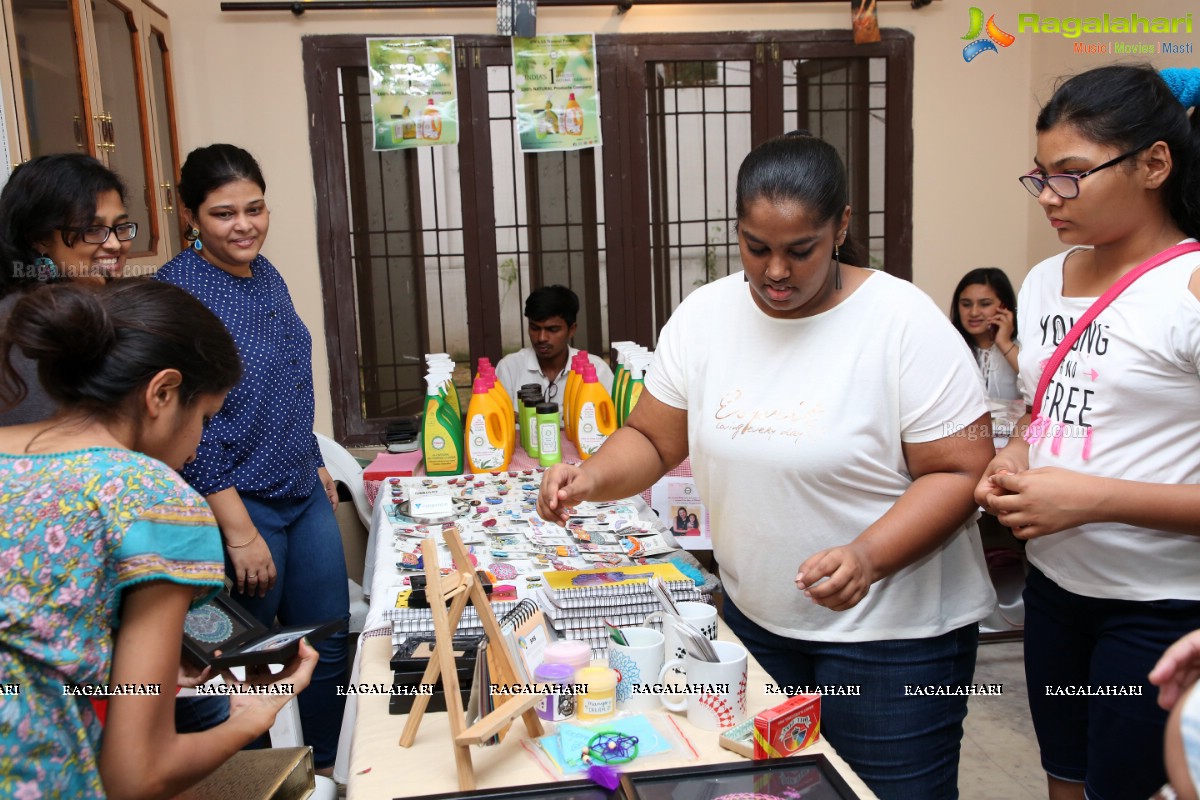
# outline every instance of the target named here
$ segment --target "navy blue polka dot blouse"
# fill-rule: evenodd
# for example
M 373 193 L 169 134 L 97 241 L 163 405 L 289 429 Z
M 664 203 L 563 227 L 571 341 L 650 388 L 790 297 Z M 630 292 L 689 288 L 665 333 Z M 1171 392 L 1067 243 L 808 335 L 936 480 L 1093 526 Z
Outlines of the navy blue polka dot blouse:
M 283 277 L 261 253 L 251 264 L 252 278 L 235 277 L 213 265 L 189 248 L 160 268 L 155 278 L 179 286 L 200 300 L 223 321 L 236 343 L 243 362 L 243 376 L 205 430 L 196 459 L 181 471 L 185 479 L 205 497 L 232 486 L 241 494 L 263 498 L 296 498 L 310 495 L 317 480 L 316 469 L 324 464 L 313 432 L 314 404 L 311 336 L 295 310 Z

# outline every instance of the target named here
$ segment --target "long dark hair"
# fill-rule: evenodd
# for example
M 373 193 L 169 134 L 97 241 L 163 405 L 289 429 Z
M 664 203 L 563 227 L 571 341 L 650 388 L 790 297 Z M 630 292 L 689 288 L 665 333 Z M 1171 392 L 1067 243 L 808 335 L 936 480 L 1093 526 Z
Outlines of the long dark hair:
M 182 167 L 177 189 L 179 197 L 184 206 L 194 214 L 198 212 L 200 206 L 211 192 L 229 183 L 239 180 L 248 180 L 256 184 L 265 194 L 266 184 L 258 163 L 250 153 L 235 145 L 219 143 L 195 149 L 188 154 Z
M 185 406 L 202 394 L 214 394 L 230 390 L 241 377 L 241 363 L 235 343 L 220 319 L 190 294 L 175 286 L 145 278 L 127 278 L 99 287 L 67 282 L 32 291 L 15 304 L 0 338 L 0 406 L 13 407 L 25 397 L 26 387 L 12 366 L 11 355 L 15 348 L 37 363 L 39 383 L 61 408 L 83 412 L 106 423 L 130 414 L 130 399 L 163 369 L 178 369 L 182 376 L 180 395 Z
M 1162 189 L 1170 215 L 1177 226 L 1190 237 L 1200 238 L 1200 122 L 1200 115 L 1192 114 L 1190 121 L 1186 110 L 1156 70 L 1148 65 L 1113 65 L 1098 68 L 1076 75 L 1062 82 L 1036 118 L 1036 129 L 1039 133 L 1061 124 L 1071 125 L 1093 142 L 1123 150 L 1148 146 L 1157 141 L 1165 142 L 1172 155 L 1172 170 Z
M 995 293 L 1001 304 L 1013 313 L 1013 328 L 1012 339 L 1017 340 L 1017 318 L 1016 295 L 1008 277 L 1001 269 L 993 267 L 985 267 L 972 270 L 964 275 L 954 290 L 950 313 L 950 319 L 954 327 L 973 350 L 978 349 L 974 339 L 963 327 L 958 306 L 963 291 L 969 286 L 978 284 L 990 287 Z
M 820 224 L 839 218 L 849 203 L 848 181 L 842 160 L 833 146 L 805 131 L 801 130 L 773 138 L 753 149 L 740 165 L 736 188 L 736 212 L 739 220 L 743 219 L 750 203 L 762 199 L 774 202 L 789 201 L 803 204 Z M 860 247 L 848 235 L 839 249 L 839 260 L 844 263 L 859 266 L 868 266 Z
M 125 203 L 126 188 L 118 176 L 93 157 L 77 152 L 39 156 L 17 167 L 0 193 L 0 296 L 40 281 L 33 264 L 40 255 L 34 244 L 58 233 L 63 228 L 88 226 L 95 217 L 97 196 L 108 191 L 116 191 Z

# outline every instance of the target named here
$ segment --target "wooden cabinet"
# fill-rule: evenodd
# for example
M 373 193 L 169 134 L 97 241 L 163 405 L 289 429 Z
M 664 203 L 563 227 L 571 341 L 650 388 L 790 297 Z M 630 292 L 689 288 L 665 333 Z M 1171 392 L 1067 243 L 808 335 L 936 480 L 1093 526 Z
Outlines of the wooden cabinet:
M 141 274 L 165 262 L 181 248 L 181 232 L 174 188 L 179 162 L 174 112 L 169 23 L 165 14 L 144 0 L 10 0 L 3 9 L 13 87 L 15 131 L 10 131 L 14 162 L 46 154 L 71 151 L 91 153 L 119 174 L 127 185 L 129 217 L 140 225 L 130 258 L 129 274 Z

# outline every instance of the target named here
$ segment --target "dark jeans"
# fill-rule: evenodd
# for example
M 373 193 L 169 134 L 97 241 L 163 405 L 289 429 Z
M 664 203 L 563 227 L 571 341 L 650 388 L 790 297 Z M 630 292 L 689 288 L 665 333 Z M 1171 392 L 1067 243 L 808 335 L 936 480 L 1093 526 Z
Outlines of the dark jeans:
M 968 697 L 964 695 L 913 695 L 906 687 L 970 686 L 973 677 L 979 632 L 975 623 L 933 638 L 834 643 L 797 640 L 771 633 L 745 617 L 729 599 L 724 600 L 724 620 L 779 686 L 824 686 L 859 687 L 860 696 L 824 695 L 821 704 L 821 733 L 881 800 L 937 800 L 958 798 L 957 780 L 960 746 Z
M 243 496 L 243 501 L 251 518 L 270 549 L 277 572 L 276 584 L 265 598 L 234 593 L 234 598 L 265 625 L 272 625 L 277 616 L 283 626 L 317 624 L 336 619 L 349 620 L 349 596 L 344 553 L 339 529 L 331 506 L 320 483 L 316 480 L 312 493 L 306 498 L 268 500 Z M 334 765 L 346 698 L 338 694 L 338 687 L 346 685 L 349 671 L 347 633 L 344 629 L 313 645 L 320 655 L 310 686 L 299 695 L 298 703 L 305 744 L 313 746 L 315 767 L 324 768 Z M 233 571 L 227 558 L 227 571 Z
M 1063 589 L 1034 567 L 1026 580 L 1025 664 L 1031 713 L 1040 748 L 1043 769 L 1052 776 L 1085 784 L 1087 797 L 1098 800 L 1150 797 L 1165 781 L 1163 738 L 1168 713 L 1157 705 L 1158 690 L 1146 678 L 1162 653 L 1177 639 L 1200 626 L 1200 602 L 1180 600 L 1132 601 L 1084 597 Z M 1080 696 L 1073 687 L 1117 687 L 1118 694 Z

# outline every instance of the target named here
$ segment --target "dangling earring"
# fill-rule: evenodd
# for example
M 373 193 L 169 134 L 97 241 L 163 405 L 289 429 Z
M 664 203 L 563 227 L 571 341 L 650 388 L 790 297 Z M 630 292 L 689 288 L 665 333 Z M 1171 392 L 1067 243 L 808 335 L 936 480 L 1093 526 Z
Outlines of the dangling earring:
M 194 251 L 198 252 L 202 251 L 203 247 L 200 237 L 200 233 L 197 227 L 191 227 L 185 236 L 186 240 L 191 243 L 191 247 Z
M 34 260 L 33 265 L 36 269 L 37 275 L 37 280 L 44 282 L 58 278 L 58 268 L 54 261 L 44 254 L 41 254 Z
M 835 243 L 834 263 L 835 279 L 834 283 L 836 292 L 842 290 L 842 283 L 840 267 L 840 260 L 839 245 L 844 242 L 848 231 L 842 231 L 839 235 L 839 241 Z

